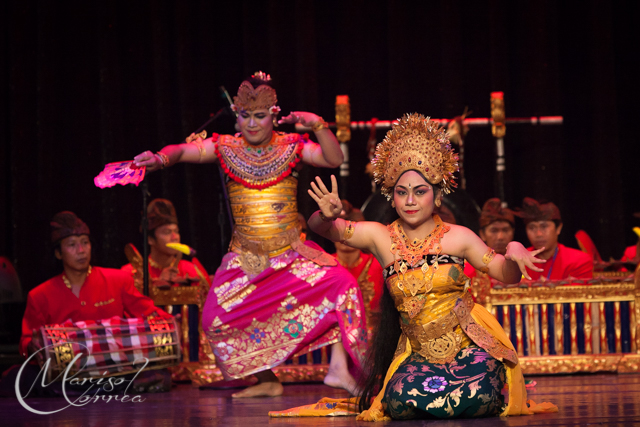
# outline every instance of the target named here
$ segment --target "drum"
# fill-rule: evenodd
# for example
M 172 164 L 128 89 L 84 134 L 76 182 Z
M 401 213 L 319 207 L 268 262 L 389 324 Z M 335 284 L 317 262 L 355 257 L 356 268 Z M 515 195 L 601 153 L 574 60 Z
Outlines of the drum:
M 61 374 L 68 368 L 67 379 L 75 374 L 77 378 L 112 376 L 135 373 L 142 369 L 159 369 L 178 364 L 181 357 L 181 348 L 175 318 L 166 319 L 162 318 L 145 319 L 133 318 L 126 319 L 117 317 L 94 321 L 66 322 L 62 324 L 44 326 L 34 333 L 34 338 L 43 350 L 43 357 L 39 361 L 42 367 L 49 360 L 49 367 L 47 374 L 49 381 L 62 378 Z

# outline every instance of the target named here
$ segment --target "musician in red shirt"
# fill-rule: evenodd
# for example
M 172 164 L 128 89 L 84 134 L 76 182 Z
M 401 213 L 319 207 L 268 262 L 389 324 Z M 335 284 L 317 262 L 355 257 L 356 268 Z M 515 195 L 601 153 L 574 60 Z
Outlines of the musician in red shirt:
M 513 240 L 515 227 L 515 220 L 513 212 L 507 208 L 503 208 L 499 198 L 491 198 L 484 203 L 479 221 L 480 225 L 479 235 L 489 248 L 494 249 L 496 253 L 503 255 L 506 253 L 506 245 Z M 466 262 L 464 271 L 467 276 L 471 278 L 476 276 L 476 271 L 470 263 Z
M 148 241 L 150 252 L 148 260 L 150 281 L 152 286 L 157 286 L 161 288 L 168 288 L 172 286 L 183 286 L 196 285 L 199 281 L 205 280 L 208 287 L 207 273 L 201 265 L 197 266 L 192 262 L 181 259 L 182 254 L 166 245 L 170 243 L 180 243 L 180 233 L 176 211 L 172 202 L 165 199 L 158 198 L 151 201 L 147 207 L 148 227 Z M 187 312 L 181 313 L 182 306 L 174 305 L 166 309 L 180 321 L 188 321 L 188 335 L 183 337 L 183 355 L 185 360 L 194 361 L 204 358 L 208 350 L 209 344 L 199 332 L 198 307 L 194 305 L 190 305 Z M 133 276 L 138 283 L 142 283 L 141 257 L 137 268 L 130 264 L 123 266 L 122 270 Z
M 525 221 L 527 235 L 532 246 L 527 249 L 531 251 L 544 248 L 536 257 L 547 260 L 545 264 L 538 264 L 544 271 L 538 272 L 526 269 L 532 280 L 544 279 L 549 280 L 560 280 L 569 278 L 588 279 L 593 278 L 593 261 L 589 255 L 579 250 L 570 248 L 558 243 L 558 238 L 563 226 L 559 209 L 552 202 L 541 203 L 531 198 L 525 198 L 521 210 L 515 213 Z
M 63 263 L 63 272 L 38 286 L 29 292 L 27 299 L 27 306 L 22 322 L 22 334 L 20 342 L 20 352 L 25 357 L 37 349 L 30 346 L 33 330 L 45 325 L 62 323 L 69 319 L 75 321 L 107 319 L 115 316 L 126 317 L 144 317 L 156 315 L 170 316 L 154 305 L 152 300 L 136 290 L 131 276 L 119 270 L 114 269 L 91 266 L 91 243 L 89 238 L 90 232 L 88 226 L 72 212 L 64 211 L 55 215 L 51 223 L 51 239 L 55 246 L 54 255 Z
M 72 212 L 64 211 L 55 215 L 51 222 L 51 240 L 55 247 L 54 252 L 55 257 L 62 261 L 63 272 L 41 284 L 28 293 L 26 310 L 22 320 L 22 333 L 20 341 L 20 353 L 25 357 L 40 350 L 32 338 L 34 332 L 46 325 L 61 324 L 69 320 L 74 322 L 109 319 L 116 316 L 125 318 L 172 317 L 154 304 L 151 299 L 141 294 L 135 287 L 131 275 L 116 269 L 91 266 L 91 252 L 90 231 L 87 225 Z M 19 377 L 21 396 L 58 396 L 62 394 L 61 382 L 56 382 L 44 385 L 38 378 L 40 370 L 33 357 L 27 366 L 16 365 L 4 372 L 0 385 L 0 396 L 15 396 L 15 384 Z M 138 392 L 147 391 L 168 391 L 171 387 L 170 372 L 166 369 L 140 372 L 136 377 L 130 374 L 126 377 L 133 381 L 133 390 Z M 76 394 L 85 392 L 90 385 L 75 388 L 69 384 L 66 393 Z
M 181 243 L 177 216 L 175 208 L 171 201 L 159 198 L 151 201 L 147 207 L 149 237 L 148 242 L 150 248 L 149 263 L 149 275 L 153 285 L 164 287 L 179 285 L 188 285 L 192 282 L 200 281 L 196 265 L 191 262 L 182 259 L 177 250 L 165 246 L 169 243 Z M 142 273 L 131 264 L 127 264 L 121 269 L 137 277 L 142 278 Z M 206 276 L 206 271 L 200 271 Z

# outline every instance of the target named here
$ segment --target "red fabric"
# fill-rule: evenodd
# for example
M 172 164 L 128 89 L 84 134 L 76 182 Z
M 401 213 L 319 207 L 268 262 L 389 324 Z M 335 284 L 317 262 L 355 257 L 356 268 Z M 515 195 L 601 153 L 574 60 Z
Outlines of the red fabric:
M 188 261 L 184 260 L 180 260 L 178 264 L 178 271 L 180 277 L 186 277 L 200 280 L 194 264 Z M 149 272 L 150 278 L 158 278 L 162 272 L 162 269 L 154 267 L 149 263 Z M 131 275 L 133 275 L 133 267 L 131 264 L 127 264 L 120 268 L 122 271 L 126 272 Z M 203 271 L 202 273 L 206 276 L 207 273 Z M 198 284 L 197 280 L 194 284 Z
M 527 272 L 534 281 L 542 277 L 551 280 L 561 280 L 570 277 L 582 279 L 591 279 L 593 276 L 593 262 L 590 256 L 584 252 L 558 244 L 558 254 L 553 262 L 553 255 L 543 264 L 537 264 L 537 266 L 543 268 L 543 272 L 540 273 L 532 271 L 527 268 Z M 547 277 L 551 266 L 552 268 L 551 276 Z M 529 247 L 528 250 L 533 251 L 534 247 Z
M 465 261 L 464 268 L 464 274 L 471 279 L 472 277 L 473 279 L 476 275 L 476 269 L 467 261 Z
M 57 324 L 62 323 L 70 319 L 74 322 L 88 320 L 108 319 L 115 316 L 126 317 L 144 317 L 156 312 L 161 316 L 171 316 L 161 309 L 156 307 L 151 299 L 142 295 L 135 287 L 132 276 L 120 270 L 97 267 L 92 267 L 92 271 L 81 288 L 79 298 L 75 296 L 62 280 L 62 275 L 58 275 L 38 286 L 29 292 L 27 300 L 27 305 L 22 322 L 22 335 L 20 341 L 20 353 L 27 356 L 27 347 L 31 340 L 33 330 L 45 325 Z
M 626 248 L 622 257 L 621 261 L 629 261 L 635 259 L 637 251 L 637 245 L 633 245 Z

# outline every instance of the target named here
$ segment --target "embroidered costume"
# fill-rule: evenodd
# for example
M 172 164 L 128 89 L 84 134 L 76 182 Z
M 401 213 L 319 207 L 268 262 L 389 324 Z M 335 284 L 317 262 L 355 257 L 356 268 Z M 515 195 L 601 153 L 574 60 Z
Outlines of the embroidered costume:
M 463 260 L 443 253 L 441 241 L 450 228 L 436 215 L 432 215 L 435 227 L 426 237 L 409 240 L 399 219 L 387 227 L 391 243 L 390 251 L 395 260 L 384 269 L 386 285 L 400 315 L 401 334 L 392 360 L 383 379 L 382 386 L 369 408 L 356 416 L 359 421 L 378 421 L 398 419 L 468 416 L 515 415 L 558 410 L 550 404 L 527 406 L 525 385 L 515 349 L 499 323 L 485 308 L 474 303 L 466 288 L 469 279 L 463 273 Z M 418 114 L 401 117 L 377 147 L 374 162 L 374 177 L 383 194 L 391 200 L 396 182 L 408 170 L 420 172 L 432 185 L 439 185 L 442 192 L 449 193 L 456 185 L 453 174 L 458 170 L 457 156 L 452 150 L 445 131 L 430 119 Z M 270 413 L 271 417 L 357 415 L 357 406 L 354 400 L 335 401 L 324 399 L 313 405 Z M 509 386 L 509 403 L 504 408 L 501 391 L 505 381 Z M 492 261 L 495 252 L 491 250 L 481 258 L 485 267 Z M 433 202 L 438 207 L 438 198 Z
M 315 243 L 300 240 L 297 203 L 297 179 L 294 169 L 301 159 L 302 146 L 309 140 L 297 134 L 274 133 L 271 141 L 266 146 L 251 146 L 239 135 L 214 136 L 217 157 L 228 178 L 227 187 L 235 226 L 229 251 L 216 273 L 203 312 L 203 327 L 216 357 L 216 363 L 227 380 L 239 378 L 277 366 L 293 355 L 301 354 L 341 341 L 354 364 L 358 368 L 366 346 L 366 324 L 358 285 L 349 273 L 337 264 L 335 259 L 321 250 Z
M 156 307 L 151 299 L 143 295 L 135 288 L 131 275 L 119 270 L 99 267 L 92 267 L 81 288 L 79 297 L 75 296 L 71 290 L 64 283 L 62 274 L 52 278 L 30 291 L 27 298 L 27 305 L 22 322 L 22 334 L 20 342 L 20 351 L 22 355 L 27 356 L 27 346 L 31 342 L 33 330 L 45 325 L 60 324 L 70 319 L 75 322 L 89 320 L 109 319 L 115 316 L 126 317 L 145 317 L 156 313 L 163 316 L 169 316 L 166 312 Z

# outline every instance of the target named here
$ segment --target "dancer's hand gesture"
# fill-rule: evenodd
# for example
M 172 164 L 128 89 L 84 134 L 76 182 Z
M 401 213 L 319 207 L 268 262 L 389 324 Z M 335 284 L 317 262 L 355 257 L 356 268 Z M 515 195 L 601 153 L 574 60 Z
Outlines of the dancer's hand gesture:
M 536 257 L 536 256 L 545 249 L 544 247 L 533 251 L 528 251 L 520 242 L 510 242 L 507 246 L 507 250 L 505 255 L 505 259 L 516 262 L 522 274 L 527 280 L 531 280 L 531 278 L 527 272 L 526 267 L 533 271 L 541 272 L 544 270 L 533 263 L 543 263 L 547 261 Z
M 338 194 L 337 181 L 334 175 L 331 175 L 331 179 L 332 187 L 331 192 L 327 189 L 320 177 L 316 176 L 316 182 L 311 181 L 311 188 L 308 192 L 311 197 L 316 201 L 324 216 L 329 220 L 335 219 L 341 214 L 343 207 Z
M 311 127 L 317 122 L 322 119 L 317 115 L 313 113 L 300 111 L 293 111 L 289 113 L 289 115 L 285 116 L 278 120 L 278 124 L 295 124 L 299 123 L 305 126 Z

